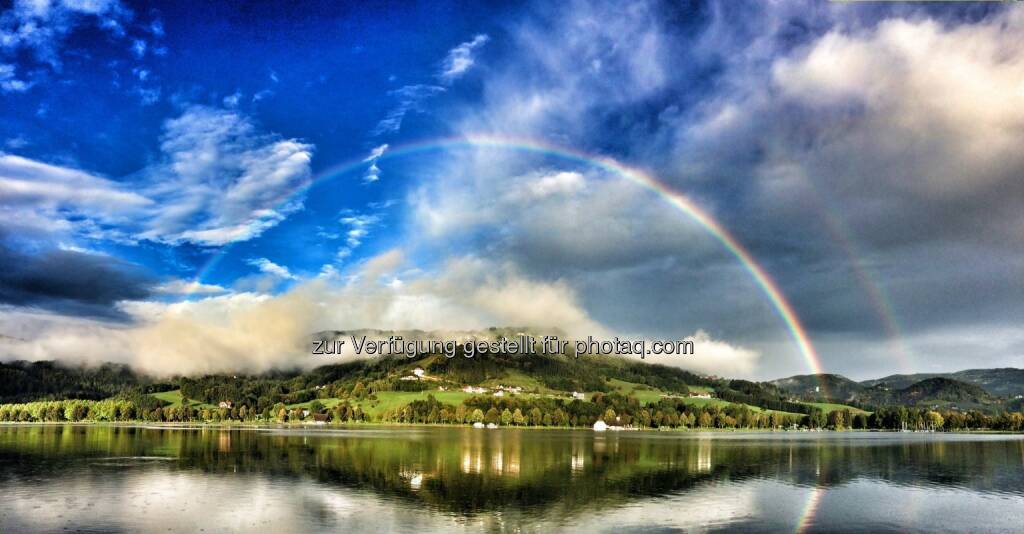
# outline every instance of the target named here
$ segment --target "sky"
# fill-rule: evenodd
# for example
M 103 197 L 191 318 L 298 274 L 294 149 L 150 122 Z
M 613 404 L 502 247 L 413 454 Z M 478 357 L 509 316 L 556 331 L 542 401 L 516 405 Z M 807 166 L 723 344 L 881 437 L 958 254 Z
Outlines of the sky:
M 894 374 L 1024 365 L 1024 57 L 1024 10 L 1000 4 L 776 2 L 298 3 L 259 2 L 141 3 L 106 0 L 0 1 L 0 358 L 126 362 L 153 373 L 253 371 L 319 363 L 308 355 L 307 336 L 320 330 L 362 328 L 456 331 L 498 326 L 558 327 L 574 336 L 695 339 L 696 355 L 657 361 L 717 375 L 767 379 L 821 370 L 864 379 Z M 801 332 L 816 355 L 800 348 Z

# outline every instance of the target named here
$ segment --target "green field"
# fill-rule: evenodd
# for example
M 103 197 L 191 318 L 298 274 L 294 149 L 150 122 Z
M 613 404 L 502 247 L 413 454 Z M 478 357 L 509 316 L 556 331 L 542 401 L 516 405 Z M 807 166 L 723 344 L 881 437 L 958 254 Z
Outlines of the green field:
M 843 410 L 848 410 L 853 414 L 868 414 L 872 413 L 858 408 L 846 405 L 834 403 L 808 402 L 803 402 L 800 404 L 804 404 L 816 407 L 827 413 L 831 413 L 832 411 Z
M 617 379 L 611 379 L 607 383 L 618 392 L 628 396 L 636 397 L 643 406 L 653 402 L 657 402 L 660 398 L 666 394 L 664 391 L 647 385 L 628 382 Z M 588 400 L 593 394 L 588 394 Z
M 467 398 L 474 395 L 459 391 L 447 391 L 429 390 L 418 392 L 404 392 L 386 391 L 376 393 L 377 400 L 365 400 L 354 403 L 361 407 L 364 411 L 372 416 L 377 416 L 386 410 L 399 407 L 416 400 L 425 400 L 429 394 L 440 402 L 448 405 L 457 406 Z
M 340 399 L 334 398 L 326 398 L 322 399 L 314 399 L 320 402 L 325 408 L 330 409 L 334 407 L 341 402 Z M 308 409 L 313 400 L 301 403 L 297 403 L 286 405 L 286 408 L 290 410 L 293 409 Z
M 535 391 L 539 393 L 560 393 L 545 386 L 535 378 L 515 370 L 510 370 L 506 377 L 491 379 L 478 384 L 483 387 L 493 388 L 498 385 L 511 386 L 517 386 L 523 388 L 524 391 Z
M 637 384 L 616 379 L 611 379 L 608 383 L 620 393 L 634 396 L 644 405 L 656 402 L 666 395 L 664 391 L 642 384 Z M 712 406 L 723 408 L 735 405 L 735 403 L 716 398 L 702 398 L 680 397 L 685 404 L 700 407 Z M 704 386 L 687 386 L 691 391 L 697 393 L 713 393 L 714 389 Z M 749 405 L 745 405 L 752 411 L 758 413 L 772 413 L 776 411 Z M 783 415 L 791 415 L 800 416 L 803 414 L 781 411 L 777 411 Z M 592 394 L 587 394 L 588 401 Z
M 735 403 L 716 398 L 683 398 L 684 404 L 700 407 L 713 406 L 721 408 L 736 405 Z M 775 410 L 772 410 L 750 405 L 744 405 L 753 412 L 760 413 L 767 413 L 769 414 L 777 412 L 789 416 L 803 416 L 804 414 Z
M 160 400 L 170 403 L 167 407 L 172 408 L 182 407 L 182 397 L 180 389 L 171 391 L 152 393 L 150 395 Z M 189 405 L 194 408 L 199 409 L 216 408 L 216 406 L 209 404 L 199 402 L 189 398 Z

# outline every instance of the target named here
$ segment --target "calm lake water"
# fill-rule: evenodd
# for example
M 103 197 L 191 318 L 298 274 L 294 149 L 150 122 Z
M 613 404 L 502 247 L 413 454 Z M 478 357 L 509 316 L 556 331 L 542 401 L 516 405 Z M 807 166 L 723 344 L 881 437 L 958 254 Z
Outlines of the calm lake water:
M 1024 441 L 1021 436 L 866 433 L 663 433 L 415 428 L 340 430 L 176 428 L 171 427 L 35 426 L 0 426 L 0 532 L 55 531 L 325 531 L 548 531 L 555 529 L 597 532 L 640 530 L 843 531 L 1024 531 Z

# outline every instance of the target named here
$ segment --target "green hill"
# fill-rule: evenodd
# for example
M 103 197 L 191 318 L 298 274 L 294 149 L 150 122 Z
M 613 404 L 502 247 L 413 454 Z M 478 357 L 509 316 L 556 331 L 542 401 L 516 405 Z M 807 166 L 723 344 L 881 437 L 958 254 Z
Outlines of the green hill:
M 1024 369 L 1010 368 L 998 368 L 996 369 L 973 369 L 950 373 L 923 373 L 915 374 L 893 375 L 878 379 L 868 380 L 860 383 L 868 387 L 883 386 L 893 389 L 902 389 L 922 380 L 933 378 L 947 378 L 979 386 L 992 395 L 1014 397 L 1018 395 L 1024 395 Z
M 866 389 L 864 385 L 837 374 L 820 374 L 818 375 L 799 375 L 768 382 L 792 395 L 806 399 L 832 400 L 839 402 L 859 401 Z

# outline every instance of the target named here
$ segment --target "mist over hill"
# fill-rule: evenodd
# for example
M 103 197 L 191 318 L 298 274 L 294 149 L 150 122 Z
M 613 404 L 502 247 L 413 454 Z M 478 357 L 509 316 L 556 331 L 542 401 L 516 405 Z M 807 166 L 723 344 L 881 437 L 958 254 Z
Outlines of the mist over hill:
M 944 374 L 897 375 L 858 382 L 836 374 L 799 375 L 763 383 L 723 378 L 617 356 L 588 356 L 529 354 L 479 354 L 467 357 L 460 344 L 454 356 L 441 353 L 403 354 L 363 357 L 341 354 L 318 356 L 324 365 L 251 374 L 212 374 L 166 377 L 151 376 L 121 364 L 74 365 L 51 361 L 35 362 L 16 361 L 0 364 L 0 403 L 77 399 L 137 398 L 174 390 L 197 402 L 214 405 L 225 400 L 263 409 L 278 403 L 302 403 L 362 387 L 376 392 L 475 391 L 490 391 L 506 386 L 537 395 L 572 397 L 573 392 L 620 394 L 648 400 L 712 396 L 717 402 L 792 413 L 809 413 L 814 403 L 841 403 L 855 408 L 897 405 L 939 409 L 995 411 L 1020 409 L 1024 382 L 1024 370 L 1011 368 L 968 370 Z M 565 335 L 556 330 L 509 327 L 460 332 L 396 331 L 368 329 L 319 331 L 311 337 L 315 340 L 344 340 L 364 336 L 375 339 L 400 338 L 406 341 L 432 339 L 491 340 L 521 336 Z

